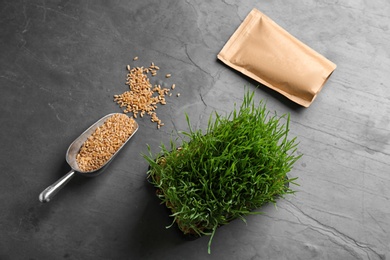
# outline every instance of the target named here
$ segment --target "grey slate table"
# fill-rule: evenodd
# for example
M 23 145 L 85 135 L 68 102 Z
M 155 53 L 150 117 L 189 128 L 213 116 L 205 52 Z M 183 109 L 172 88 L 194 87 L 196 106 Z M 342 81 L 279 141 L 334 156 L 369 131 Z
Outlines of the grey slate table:
M 0 175 L 0 259 L 310 259 L 390 259 L 390 2 L 386 0 L 368 1 L 264 1 L 21 1 L 1 0 L 0 5 Z M 260 209 L 265 214 L 247 217 L 247 224 L 237 220 L 219 229 L 213 241 L 211 255 L 207 254 L 208 236 L 187 242 L 175 228 L 165 229 L 172 221 L 145 179 L 148 166 L 140 154 L 147 152 L 147 143 L 156 151 L 161 142 L 167 144 L 175 130 L 187 130 L 184 112 L 188 113 L 195 128 L 205 128 L 211 111 L 228 112 L 243 98 L 245 88 L 255 92 L 255 100 L 265 100 L 269 109 L 279 114 L 291 113 L 291 134 L 300 140 L 299 152 L 305 154 L 290 173 L 290 177 L 298 177 L 297 193 L 278 201 L 277 207 L 267 205 Z M 247 14 L 255 6 L 296 37 L 338 65 L 338 67 L 310 108 L 302 108 L 276 93 L 230 69 L 216 59 L 217 54 Z M 161 67 L 161 72 L 153 79 L 167 85 L 176 83 L 175 95 L 167 99 L 167 105 L 158 108 L 158 114 L 165 124 L 159 131 L 147 118 L 139 119 L 140 130 L 121 152 L 103 175 L 95 178 L 76 177 L 48 204 L 38 202 L 38 193 L 70 170 L 64 159 L 67 147 L 87 127 L 105 114 L 122 111 L 113 101 L 113 95 L 125 92 L 126 65 L 147 67 L 152 61 Z M 164 79 L 164 73 L 172 73 L 172 78 Z

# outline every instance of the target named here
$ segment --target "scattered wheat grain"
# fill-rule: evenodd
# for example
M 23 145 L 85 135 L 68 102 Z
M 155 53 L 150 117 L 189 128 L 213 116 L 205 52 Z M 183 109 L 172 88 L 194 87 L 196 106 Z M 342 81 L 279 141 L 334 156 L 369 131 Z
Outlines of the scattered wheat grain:
M 120 95 L 114 95 L 114 101 L 123 109 L 125 113 L 133 113 L 133 117 L 137 118 L 138 116 L 143 117 L 146 113 L 151 117 L 151 122 L 155 122 L 160 126 L 164 125 L 158 118 L 155 111 L 158 104 L 165 105 L 166 101 L 165 96 L 169 94 L 171 96 L 169 88 L 163 88 L 159 85 L 152 86 L 148 77 L 149 72 L 152 77 L 157 76 L 157 72 L 160 68 L 152 62 L 148 68 L 140 67 L 132 67 L 128 66 L 128 72 L 125 84 L 129 86 L 129 90 Z M 167 79 L 172 74 L 166 74 Z M 136 56 L 134 60 L 139 59 Z

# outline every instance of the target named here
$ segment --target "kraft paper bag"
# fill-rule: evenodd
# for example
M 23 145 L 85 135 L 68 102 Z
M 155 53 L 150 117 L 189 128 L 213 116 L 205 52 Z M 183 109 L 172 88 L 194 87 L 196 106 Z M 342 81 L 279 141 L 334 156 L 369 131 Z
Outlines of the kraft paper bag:
M 229 66 L 270 88 L 282 94 L 293 101 L 305 107 L 309 107 L 316 97 L 329 77 L 335 69 L 336 65 L 297 39 L 286 31 L 257 9 L 253 9 L 234 33 L 217 56 L 220 60 Z

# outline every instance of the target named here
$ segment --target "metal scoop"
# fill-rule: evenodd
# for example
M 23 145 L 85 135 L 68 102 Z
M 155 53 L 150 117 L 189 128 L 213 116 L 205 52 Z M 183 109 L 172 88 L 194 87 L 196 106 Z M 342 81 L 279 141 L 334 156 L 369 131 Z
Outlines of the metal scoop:
M 134 131 L 123 144 L 112 156 L 108 161 L 99 168 L 93 171 L 81 171 L 76 160 L 76 157 L 80 149 L 83 144 L 95 131 L 98 127 L 102 125 L 107 119 L 116 114 L 117 113 L 113 113 L 105 116 L 100 119 L 86 130 L 76 139 L 73 142 L 69 147 L 66 153 L 66 160 L 69 165 L 72 169 L 68 173 L 53 184 L 45 189 L 39 196 L 39 200 L 42 202 L 49 202 L 59 190 L 65 186 L 71 179 L 76 173 L 85 176 L 89 177 L 93 177 L 99 175 L 113 159 L 124 146 L 138 130 L 138 125 L 135 121 L 136 128 Z

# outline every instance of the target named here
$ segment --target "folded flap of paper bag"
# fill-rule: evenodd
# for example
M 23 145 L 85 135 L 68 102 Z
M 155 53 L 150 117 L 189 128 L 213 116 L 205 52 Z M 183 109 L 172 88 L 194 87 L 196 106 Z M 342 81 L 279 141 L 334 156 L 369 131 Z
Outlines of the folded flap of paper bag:
M 293 101 L 305 107 L 309 107 L 329 77 L 335 69 L 336 65 L 294 37 L 257 9 L 253 9 L 234 33 L 217 56 L 222 62 L 270 88 L 282 94 Z

